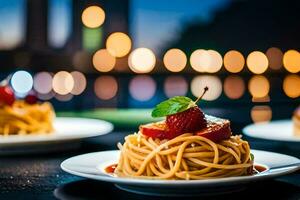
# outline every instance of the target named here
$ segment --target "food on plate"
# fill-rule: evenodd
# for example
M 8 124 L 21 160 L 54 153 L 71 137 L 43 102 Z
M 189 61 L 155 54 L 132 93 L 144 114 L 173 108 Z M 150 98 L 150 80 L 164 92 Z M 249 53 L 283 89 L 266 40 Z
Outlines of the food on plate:
M 300 136 L 300 105 L 294 112 L 292 119 L 293 121 L 294 134 L 297 136 Z
M 52 106 L 49 102 L 38 102 L 36 96 L 32 94 L 27 95 L 24 100 L 16 99 L 14 93 L 11 88 L 7 85 L 1 85 L 0 88 L 0 135 L 15 135 L 43 133 L 48 133 L 53 131 L 53 121 L 55 117 L 55 113 Z
M 249 175 L 255 172 L 253 167 L 254 159 L 247 141 L 242 140 L 241 136 L 233 136 L 231 132 L 229 120 L 219 118 L 207 115 L 196 105 L 208 89 L 206 86 L 202 95 L 195 102 L 188 97 L 178 96 L 169 99 L 157 105 L 152 112 L 152 117 L 166 117 L 165 120 L 149 124 L 141 125 L 138 132 L 127 136 L 123 145 L 119 143 L 118 146 L 121 151 L 120 159 L 117 165 L 110 169 L 118 176 L 136 178 L 161 179 L 181 179 L 185 180 L 196 179 L 208 179 L 221 177 L 225 177 Z

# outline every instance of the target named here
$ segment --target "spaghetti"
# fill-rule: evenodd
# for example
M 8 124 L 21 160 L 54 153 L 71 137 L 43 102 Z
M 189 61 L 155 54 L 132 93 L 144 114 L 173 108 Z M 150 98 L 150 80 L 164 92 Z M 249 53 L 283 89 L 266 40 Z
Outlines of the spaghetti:
M 12 106 L 5 105 L 0 108 L 0 135 L 15 135 L 20 134 L 27 135 L 25 134 L 47 133 L 53 131 L 53 122 L 55 115 L 55 113 L 51 104 L 47 102 L 41 103 L 29 104 L 23 101 L 19 100 L 14 102 Z
M 194 179 L 207 179 L 221 177 L 239 176 L 246 175 L 252 172 L 253 164 L 250 155 L 250 148 L 248 142 L 242 140 L 240 136 L 232 136 L 228 139 L 216 143 L 206 138 L 188 133 L 183 134 L 170 140 L 163 140 L 147 137 L 140 133 L 127 136 L 123 145 L 118 144 L 121 154 L 119 162 L 115 172 L 119 176 L 123 176 L 137 178 L 164 179 L 183 179 L 187 180 Z

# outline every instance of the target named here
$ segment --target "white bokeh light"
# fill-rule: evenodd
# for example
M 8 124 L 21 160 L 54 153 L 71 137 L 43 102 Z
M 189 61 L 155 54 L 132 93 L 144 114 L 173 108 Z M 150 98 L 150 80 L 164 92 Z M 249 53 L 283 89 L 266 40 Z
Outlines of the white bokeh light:
M 196 97 L 198 97 L 202 94 L 205 87 L 207 86 L 209 89 L 205 95 L 203 97 L 204 100 L 211 101 L 216 100 L 222 93 L 222 83 L 220 79 L 216 76 L 208 75 L 200 75 L 193 78 L 191 84 L 191 90 L 192 94 Z
M 131 70 L 136 73 L 147 73 L 151 72 L 154 68 L 156 63 L 156 59 L 155 55 L 152 50 L 145 48 L 138 48 L 131 52 L 128 59 L 128 63 Z
M 53 90 L 57 93 L 61 95 L 65 95 L 71 92 L 74 86 L 74 81 L 73 76 L 68 72 L 64 71 L 60 71 L 56 73 L 53 78 L 52 83 Z
M 14 73 L 11 78 L 11 85 L 13 89 L 16 93 L 16 95 L 20 97 L 24 96 L 32 89 L 33 85 L 33 79 L 31 75 L 31 74 L 26 71 L 21 70 Z

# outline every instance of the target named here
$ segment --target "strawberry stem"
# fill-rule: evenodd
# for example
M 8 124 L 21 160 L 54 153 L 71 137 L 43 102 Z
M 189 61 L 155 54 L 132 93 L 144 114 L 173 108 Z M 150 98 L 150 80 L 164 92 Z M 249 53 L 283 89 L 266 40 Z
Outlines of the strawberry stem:
M 200 96 L 196 99 L 195 104 L 197 104 L 197 102 L 201 100 L 204 95 L 208 90 L 209 88 L 206 86 L 204 89 L 204 90 L 201 96 Z

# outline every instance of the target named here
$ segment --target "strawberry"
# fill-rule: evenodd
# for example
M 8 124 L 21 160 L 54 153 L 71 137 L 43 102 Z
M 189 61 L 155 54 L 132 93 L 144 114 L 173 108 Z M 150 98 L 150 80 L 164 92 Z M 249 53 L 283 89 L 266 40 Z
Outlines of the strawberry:
M 34 94 L 28 94 L 25 98 L 25 102 L 29 104 L 33 104 L 37 103 L 37 99 L 38 100 L 36 95 Z
M 15 99 L 15 96 L 13 90 L 8 86 L 0 86 L 0 103 L 1 105 L 5 104 L 6 105 L 10 105 L 10 106 L 14 103 Z
M 203 128 L 206 127 L 206 121 L 204 113 L 201 110 L 198 106 L 194 106 L 194 107 L 188 109 L 182 112 L 177 113 L 172 115 L 168 115 L 166 118 L 166 123 L 167 127 L 166 130 L 168 138 L 166 139 L 170 139 L 184 133 L 192 133 L 198 131 Z
M 150 124 L 141 125 L 139 128 L 140 131 L 143 135 L 154 138 L 165 139 L 169 137 L 166 132 L 166 126 L 165 121 L 160 121 L 162 122 L 148 123 Z
M 230 122 L 229 120 L 219 118 L 207 115 L 205 115 L 206 121 L 207 119 L 207 123 L 206 127 L 195 133 L 197 135 L 202 136 L 211 140 L 215 142 L 218 142 L 222 140 L 229 139 L 231 135 Z
M 164 133 L 160 134 L 160 138 L 171 139 L 181 134 L 186 133 L 193 133 L 205 127 L 207 123 L 206 122 L 205 115 L 197 105 L 197 103 L 203 96 L 208 90 L 208 87 L 205 87 L 202 95 L 198 97 L 196 101 L 194 101 L 188 97 L 180 96 L 176 96 L 169 99 L 158 104 L 151 113 L 152 117 L 166 117 Z M 154 134 L 149 134 L 152 135 Z

